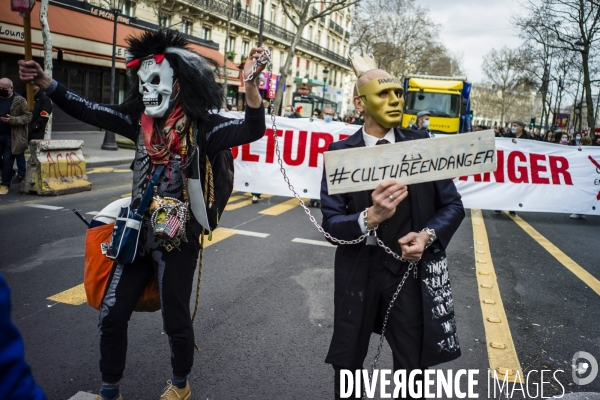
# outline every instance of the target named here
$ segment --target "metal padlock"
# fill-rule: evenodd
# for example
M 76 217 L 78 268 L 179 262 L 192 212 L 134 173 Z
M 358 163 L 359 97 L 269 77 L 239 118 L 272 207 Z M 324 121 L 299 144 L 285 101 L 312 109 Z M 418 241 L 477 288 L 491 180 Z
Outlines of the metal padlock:
M 369 232 L 369 234 L 366 239 L 366 245 L 371 245 L 376 246 L 377 244 L 377 235 L 375 230 L 373 230 Z

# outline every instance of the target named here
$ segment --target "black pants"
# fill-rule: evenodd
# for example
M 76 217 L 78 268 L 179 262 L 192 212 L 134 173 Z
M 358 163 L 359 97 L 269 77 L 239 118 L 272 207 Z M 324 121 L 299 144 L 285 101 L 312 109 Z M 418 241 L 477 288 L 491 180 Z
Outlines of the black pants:
M 2 164 L 0 165 L 1 173 L 1 182 L 0 184 L 8 187 L 10 186 L 13 174 L 13 166 L 15 157 L 12 153 L 11 146 L 11 134 L 0 134 L 0 158 L 2 158 Z
M 386 340 L 392 349 L 394 371 L 406 369 L 407 381 L 412 370 L 421 368 L 421 352 L 423 344 L 423 316 L 420 280 L 414 278 L 413 272 L 411 271 L 390 313 L 385 335 Z M 402 267 L 400 277 L 394 274 L 386 268 L 376 275 L 369 278 L 368 286 L 365 297 L 365 307 L 356 350 L 354 362 L 349 369 L 353 372 L 358 369 L 363 369 L 363 364 L 368 351 L 370 338 L 376 323 L 383 321 L 387 309 L 407 267 Z M 335 398 L 340 400 L 340 373 L 341 367 L 334 365 L 335 377 Z M 387 393 L 393 393 L 393 385 L 389 385 Z M 370 368 L 372 360 L 368 360 L 366 367 Z M 350 398 L 356 398 L 354 392 Z M 375 368 L 382 368 L 379 363 Z M 360 388 L 365 388 L 363 383 Z M 413 398 L 409 396 L 405 398 Z
M 197 235 L 190 234 L 188 229 L 188 243 L 181 242 L 180 250 L 175 249 L 168 253 L 162 246 L 155 249 L 139 251 L 133 263 L 124 265 L 117 264 L 113 267 L 102 305 L 99 321 L 100 335 L 100 367 L 103 382 L 116 383 L 122 378 L 126 363 L 128 322 L 139 298 L 155 272 L 157 273 L 161 297 L 164 331 L 168 336 L 171 349 L 171 363 L 174 376 L 185 377 L 191 372 L 194 352 L 194 335 L 189 308 L 199 247 Z

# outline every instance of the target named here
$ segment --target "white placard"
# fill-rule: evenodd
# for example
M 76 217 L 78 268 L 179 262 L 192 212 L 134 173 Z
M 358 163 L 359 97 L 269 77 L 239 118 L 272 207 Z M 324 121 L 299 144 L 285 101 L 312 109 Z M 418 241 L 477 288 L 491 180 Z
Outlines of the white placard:
M 354 192 L 373 189 L 383 181 L 392 179 L 407 184 L 414 184 L 496 171 L 497 162 L 494 130 L 488 130 L 480 132 L 450 136 L 433 140 L 414 140 L 379 146 L 365 147 L 325 152 L 324 154 L 327 177 L 328 194 L 336 194 Z

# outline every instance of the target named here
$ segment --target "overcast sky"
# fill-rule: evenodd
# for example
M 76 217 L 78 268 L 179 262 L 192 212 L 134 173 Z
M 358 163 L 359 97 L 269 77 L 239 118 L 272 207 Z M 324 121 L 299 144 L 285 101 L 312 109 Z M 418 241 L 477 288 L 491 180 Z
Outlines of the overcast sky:
M 481 82 L 485 79 L 481 66 L 483 56 L 493 48 L 499 49 L 504 46 L 513 47 L 519 46 L 522 42 L 517 35 L 517 30 L 513 29 L 511 17 L 522 10 L 517 0 L 417 0 L 418 4 L 429 8 L 431 16 L 436 23 L 440 24 L 440 35 L 444 44 L 455 54 L 462 55 L 463 65 L 469 81 L 474 82 Z

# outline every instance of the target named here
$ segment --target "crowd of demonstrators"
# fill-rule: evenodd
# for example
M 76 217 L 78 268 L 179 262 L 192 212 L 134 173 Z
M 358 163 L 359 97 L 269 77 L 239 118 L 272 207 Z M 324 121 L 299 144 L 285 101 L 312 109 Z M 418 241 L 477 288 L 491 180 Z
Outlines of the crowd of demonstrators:
M 28 129 L 28 125 L 32 118 L 32 114 L 28 109 L 27 101 L 21 96 L 14 92 L 13 83 L 7 77 L 0 79 L 0 145 L 1 171 L 0 194 L 7 194 L 13 177 L 13 165 L 15 161 L 15 156 L 25 152 L 27 147 Z

